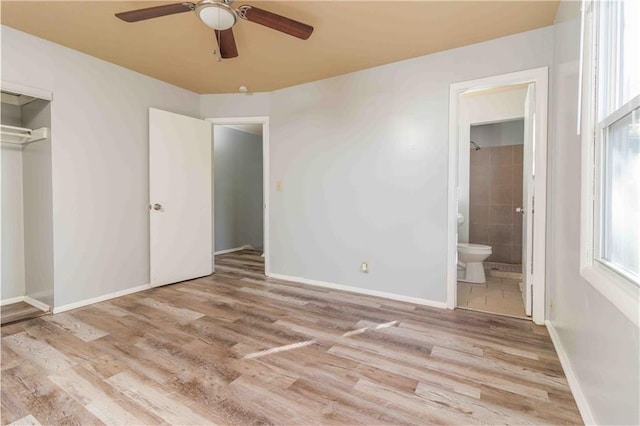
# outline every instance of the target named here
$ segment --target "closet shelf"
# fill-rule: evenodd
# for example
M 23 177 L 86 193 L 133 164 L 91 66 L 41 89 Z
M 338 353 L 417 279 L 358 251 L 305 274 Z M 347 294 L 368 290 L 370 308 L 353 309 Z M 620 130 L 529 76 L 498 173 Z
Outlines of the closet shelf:
M 12 126 L 4 125 L 0 125 L 0 130 L 1 142 L 4 143 L 19 145 L 24 145 L 45 139 L 48 137 L 48 128 L 45 127 L 37 129 L 31 129 Z

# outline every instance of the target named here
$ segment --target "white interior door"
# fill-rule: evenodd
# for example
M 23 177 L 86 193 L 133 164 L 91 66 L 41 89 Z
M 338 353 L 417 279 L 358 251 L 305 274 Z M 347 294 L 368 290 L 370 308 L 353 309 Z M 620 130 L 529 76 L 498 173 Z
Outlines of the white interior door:
M 205 276 L 212 273 L 212 126 L 210 122 L 151 108 L 149 113 L 150 221 L 150 277 L 152 287 Z
M 533 260 L 533 230 L 534 200 L 535 156 L 535 83 L 531 83 L 528 88 L 525 100 L 523 167 L 523 205 L 521 208 L 523 222 L 522 223 L 522 271 L 523 279 L 522 296 L 526 315 L 531 317 L 532 311 Z

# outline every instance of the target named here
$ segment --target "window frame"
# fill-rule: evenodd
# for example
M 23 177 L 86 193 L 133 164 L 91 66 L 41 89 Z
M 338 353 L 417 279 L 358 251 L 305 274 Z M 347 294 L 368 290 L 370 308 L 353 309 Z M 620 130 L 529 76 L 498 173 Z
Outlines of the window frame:
M 581 236 L 580 273 L 582 277 L 620 310 L 636 325 L 640 327 L 640 287 L 619 271 L 607 264 L 606 260 L 600 259 L 601 206 L 600 202 L 603 181 L 601 176 L 603 152 L 603 136 L 608 127 L 640 105 L 640 96 L 636 96 L 624 105 L 614 110 L 612 107 L 619 96 L 616 85 L 618 78 L 607 78 L 607 93 L 615 93 L 614 99 L 608 98 L 607 114 L 599 119 L 598 105 L 600 90 L 598 83 L 598 71 L 599 35 L 601 35 L 599 2 L 591 0 L 584 0 L 582 5 L 583 9 L 583 35 L 581 100 L 579 115 L 581 115 L 582 168 L 581 207 Z M 617 40 L 608 34 L 605 41 L 607 49 L 613 49 L 614 59 L 605 71 L 608 76 L 617 72 L 619 52 Z
M 629 273 L 622 268 L 604 258 L 604 251 L 603 242 L 605 206 L 603 201 L 605 189 L 605 179 L 603 175 L 605 156 L 605 145 L 606 133 L 611 126 L 628 115 L 640 107 L 640 95 L 637 95 L 628 102 L 604 118 L 596 125 L 595 148 L 595 166 L 594 177 L 595 181 L 594 194 L 594 249 L 594 261 L 599 263 L 616 273 L 636 287 L 640 286 L 640 282 L 636 281 Z

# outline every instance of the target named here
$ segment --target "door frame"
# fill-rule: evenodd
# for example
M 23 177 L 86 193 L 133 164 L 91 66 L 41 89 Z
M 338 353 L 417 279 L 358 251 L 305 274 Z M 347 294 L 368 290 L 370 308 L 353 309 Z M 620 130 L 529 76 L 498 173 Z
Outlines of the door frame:
M 263 133 L 262 138 L 263 180 L 263 237 L 265 268 L 265 275 L 269 276 L 270 271 L 269 228 L 269 211 L 270 206 L 269 201 L 269 175 L 269 116 L 247 116 L 245 117 L 231 117 L 209 118 L 204 119 L 215 125 L 254 124 L 262 124 Z M 213 243 L 213 252 L 215 252 L 215 240 Z M 215 255 L 214 257 L 214 272 L 215 270 Z M 215 147 L 215 136 L 213 142 Z
M 447 226 L 448 230 L 447 265 L 447 309 L 455 309 L 457 304 L 457 213 L 458 149 L 459 96 L 464 93 L 520 84 L 535 83 L 536 106 L 535 111 L 535 132 L 536 136 L 535 155 L 536 174 L 534 185 L 535 206 L 533 241 L 532 320 L 537 324 L 544 324 L 546 303 L 546 282 L 545 275 L 546 237 L 547 148 L 548 96 L 548 66 L 450 84 L 449 123 L 449 132 L 448 151 L 449 157 Z

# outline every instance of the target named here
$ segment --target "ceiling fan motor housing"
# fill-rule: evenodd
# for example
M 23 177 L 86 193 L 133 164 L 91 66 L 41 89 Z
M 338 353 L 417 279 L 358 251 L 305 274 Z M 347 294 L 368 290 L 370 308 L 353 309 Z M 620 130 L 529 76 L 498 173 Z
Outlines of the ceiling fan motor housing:
M 239 18 L 251 22 L 273 29 L 300 39 L 305 40 L 309 38 L 313 31 L 313 27 L 298 21 L 249 5 L 243 5 L 235 9 L 231 6 L 234 0 L 201 0 L 197 3 L 186 2 L 162 5 L 116 13 L 116 17 L 126 22 L 132 23 L 161 17 L 189 12 L 195 12 L 198 17 L 204 24 L 213 29 L 220 52 L 220 58 L 228 59 L 238 57 L 238 52 L 232 28 Z
M 237 21 L 237 13 L 228 3 L 222 0 L 201 0 L 196 6 L 195 11 L 200 20 L 206 25 L 215 30 L 226 30 L 234 26 Z

